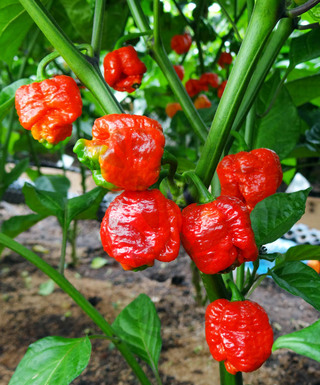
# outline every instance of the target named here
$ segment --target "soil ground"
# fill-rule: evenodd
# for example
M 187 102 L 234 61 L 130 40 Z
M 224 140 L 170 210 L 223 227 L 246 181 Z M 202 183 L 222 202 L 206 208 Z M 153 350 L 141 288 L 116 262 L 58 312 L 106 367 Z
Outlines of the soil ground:
M 191 279 L 189 259 L 182 250 L 178 259 L 168 264 L 156 263 L 154 267 L 138 273 L 123 271 L 118 263 L 107 257 L 102 248 L 99 237 L 99 223 L 95 221 L 84 221 L 79 224 L 78 249 L 79 263 L 77 267 L 66 269 L 66 276 L 104 316 L 111 323 L 119 312 L 130 302 L 141 293 L 146 293 L 154 302 L 162 324 L 162 332 L 163 346 L 159 365 L 161 377 L 164 385 L 219 385 L 218 364 L 212 359 L 205 341 L 204 332 L 204 308 L 197 305 L 194 298 L 195 294 Z M 38 295 L 39 285 L 48 280 L 44 275 L 18 255 L 8 250 L 4 251 L 0 265 L 0 385 L 7 385 L 17 365 L 27 349 L 28 345 L 46 336 L 80 337 L 89 332 L 99 332 L 91 321 L 57 286 L 50 296 Z M 271 279 L 266 279 L 250 298 L 264 307 L 268 314 L 276 337 L 301 329 L 316 321 L 319 317 L 319 313 L 301 299 L 293 296 L 278 288 Z M 286 350 L 279 350 L 272 354 L 266 363 L 257 371 L 244 375 L 244 383 L 254 385 L 320 385 L 320 363 Z M 93 344 L 92 356 L 89 365 L 82 375 L 72 382 L 76 385 L 133 385 L 138 383 L 130 370 L 118 352 L 110 347 L 108 341 L 96 340 Z M 34 250 L 53 266 L 57 266 L 61 243 L 61 232 L 56 220 L 51 216 L 20 236 L 16 239 L 26 246 Z M 27 209 L 22 205 L 13 205 L 2 201 L 0 209 L 0 220 L 16 215 L 27 214 Z M 108 264 L 99 269 L 91 269 L 91 262 L 96 257 L 104 257 L 108 258 Z M 71 252 L 68 248 L 68 259 Z

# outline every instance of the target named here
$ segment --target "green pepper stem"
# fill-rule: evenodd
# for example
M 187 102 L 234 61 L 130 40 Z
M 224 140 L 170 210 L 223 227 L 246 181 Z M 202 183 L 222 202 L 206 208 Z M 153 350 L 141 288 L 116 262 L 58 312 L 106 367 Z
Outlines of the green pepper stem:
M 211 202 L 215 199 L 214 197 L 208 190 L 201 180 L 194 171 L 187 171 L 182 174 L 183 178 L 192 183 L 196 190 L 197 195 L 196 200 L 201 204 L 205 204 Z
M 153 33 L 152 29 L 147 31 L 127 34 L 120 38 L 116 43 L 114 47 L 114 50 L 116 50 L 122 47 L 123 44 L 128 41 L 139 37 L 147 36 L 151 36 Z
M 93 49 L 94 56 L 99 60 L 101 45 L 103 30 L 104 18 L 105 4 L 105 0 L 96 0 L 95 2 L 95 6 L 93 24 L 91 41 L 91 45 Z
M 238 287 L 233 281 L 229 280 L 228 280 L 227 284 L 230 289 L 232 294 L 231 299 L 231 301 L 243 301 L 244 299 L 244 298 L 240 292 L 239 288 Z M 243 263 L 242 265 L 244 265 Z
M 106 114 L 115 113 L 123 113 L 122 108 L 113 95 L 111 91 L 105 82 L 100 71 L 99 70 L 97 62 L 89 63 L 83 54 L 76 48 L 47 11 L 39 0 L 19 0 L 22 5 L 49 41 L 64 59 L 70 68 L 80 80 L 91 92 L 99 103 Z
M 242 39 L 237 28 L 236 24 L 229 14 L 226 8 L 220 0 L 216 0 L 216 1 L 222 10 L 222 12 L 223 12 L 230 23 L 238 40 L 239 40 L 241 43 Z
M 196 135 L 204 142 L 206 138 L 208 131 L 207 127 L 194 106 L 171 63 L 167 55 L 161 42 L 159 28 L 157 27 L 157 30 L 154 30 L 154 40 L 159 43 L 150 45 L 151 55 L 154 59 L 167 79 L 168 83 L 182 107 Z M 149 24 L 143 12 L 139 0 L 127 0 L 128 5 L 135 22 L 140 31 L 143 32 L 150 30 Z M 155 7 L 154 19 L 159 19 L 158 7 Z M 155 21 L 155 25 L 159 26 L 159 22 Z
M 275 0 L 271 0 L 267 2 L 264 0 L 257 0 L 247 31 L 225 89 L 217 110 L 207 139 L 196 168 L 196 172 L 208 187 L 229 135 L 233 123 L 243 98 L 249 82 L 265 44 L 269 36 L 280 17 L 284 5 L 283 1 Z
M 2 233 L 0 233 L 0 243 L 16 252 L 35 266 L 50 278 L 67 294 L 74 300 L 77 304 L 93 321 L 105 334 L 108 337 L 114 339 L 114 343 L 136 375 L 140 381 L 142 385 L 152 385 L 141 368 L 125 343 L 121 341 L 111 326 L 105 319 L 86 299 L 67 279 L 41 258 L 31 251 Z M 116 341 L 118 337 L 120 342 Z
M 241 385 L 243 384 L 242 377 L 242 373 L 240 372 L 236 373 L 236 375 L 233 375 L 227 372 L 225 368 L 224 362 L 219 362 L 220 376 L 220 381 L 221 385 Z

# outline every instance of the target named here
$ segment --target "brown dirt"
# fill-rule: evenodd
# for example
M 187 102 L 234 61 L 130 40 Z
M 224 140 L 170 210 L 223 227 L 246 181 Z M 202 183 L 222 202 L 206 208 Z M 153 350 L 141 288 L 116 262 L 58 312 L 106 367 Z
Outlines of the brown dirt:
M 138 273 L 123 271 L 116 262 L 110 259 L 110 263 L 97 270 L 89 267 L 93 258 L 99 256 L 105 257 L 99 238 L 99 222 L 83 221 L 80 225 L 78 243 L 79 267 L 67 269 L 66 276 L 105 317 L 111 323 L 118 313 L 140 293 L 147 293 L 155 303 L 162 325 L 163 346 L 159 366 L 164 385 L 206 385 L 219 383 L 218 364 L 211 358 L 204 336 L 204 308 L 197 306 L 195 302 L 188 257 L 182 252 L 177 260 L 169 264 L 158 263 L 154 267 Z M 42 296 L 38 294 L 39 285 L 47 279 L 43 274 L 15 253 L 5 250 L 0 266 L 0 385 L 6 385 L 29 344 L 43 337 L 57 335 L 67 337 L 80 337 L 89 332 L 99 332 L 91 321 L 58 287 L 50 296 Z M 275 333 L 275 337 L 300 329 L 316 321 L 320 314 L 301 299 L 290 295 L 277 287 L 272 280 L 267 279 L 250 297 L 264 307 L 268 314 Z M 320 385 L 320 363 L 286 350 L 278 350 L 268 360 L 258 371 L 244 375 L 244 383 L 254 385 Z M 138 384 L 133 374 L 117 351 L 110 348 L 108 341 L 93 341 L 92 355 L 89 365 L 83 374 L 72 383 L 79 385 L 130 385 Z M 20 236 L 16 239 L 28 247 L 38 250 L 42 247 L 40 255 L 53 266 L 57 266 L 61 239 L 60 229 L 54 218 L 48 218 Z M 2 202 L 0 210 L 0 219 L 28 212 L 25 207 Z

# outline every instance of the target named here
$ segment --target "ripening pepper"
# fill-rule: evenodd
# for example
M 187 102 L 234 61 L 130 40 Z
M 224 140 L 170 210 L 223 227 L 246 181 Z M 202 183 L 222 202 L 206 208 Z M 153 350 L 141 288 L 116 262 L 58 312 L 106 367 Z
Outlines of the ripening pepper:
M 52 145 L 57 144 L 72 135 L 72 123 L 82 114 L 82 102 L 79 89 L 74 79 L 68 76 L 60 75 L 52 78 L 19 87 L 16 92 L 15 99 L 15 104 L 21 125 L 26 129 L 31 131 L 33 138 L 44 144 L 48 143 Z
M 246 205 L 250 213 L 257 203 L 276 192 L 282 181 L 282 171 L 280 161 L 278 155 L 273 151 L 265 148 L 261 148 L 246 152 L 240 152 L 236 154 L 228 155 L 220 161 L 217 168 L 217 172 L 221 186 L 221 195 L 234 196 L 242 200 Z
M 147 71 L 145 64 L 140 60 L 136 51 L 133 46 L 126 46 L 113 51 L 109 53 L 105 56 L 103 64 L 104 68 L 104 76 L 107 84 L 117 91 L 131 93 L 141 86 L 143 74 Z
M 208 91 L 208 86 L 201 83 L 199 79 L 190 79 L 186 82 L 185 87 L 187 92 L 190 97 L 192 97 L 203 91 Z
M 165 141 L 161 125 L 156 121 L 148 117 L 142 116 L 123 114 L 110 114 L 102 117 L 96 120 L 92 130 L 93 140 L 78 139 L 73 151 L 78 155 L 79 161 L 91 169 L 96 184 L 114 191 L 119 190 L 145 190 L 158 180 Z
M 154 265 L 154 260 L 165 262 L 173 261 L 179 255 L 181 222 L 181 213 L 179 207 L 172 201 L 164 197 L 159 190 L 154 189 L 138 192 L 126 191 L 119 195 L 109 206 L 102 221 L 100 233 L 103 247 L 109 256 L 117 260 L 125 270 L 132 270 L 138 268 L 150 266 Z
M 320 261 L 318 260 L 308 260 L 307 265 L 313 269 L 319 274 L 320 274 Z
M 205 73 L 203 74 L 202 74 L 199 80 L 201 85 L 204 87 L 206 87 L 210 86 L 213 88 L 218 88 L 219 86 L 219 78 L 217 74 L 213 73 Z
M 222 52 L 218 60 L 218 64 L 221 68 L 225 68 L 226 65 L 230 65 L 231 64 L 233 59 L 231 54 L 227 52 Z
M 217 91 L 217 95 L 220 99 L 222 96 L 224 91 L 227 84 L 227 80 L 223 81 L 219 86 Z
M 181 35 L 176 35 L 172 37 L 171 42 L 171 49 L 175 51 L 178 54 L 183 54 L 188 52 L 192 43 L 192 39 L 190 35 L 186 33 L 185 33 Z
M 237 198 L 224 196 L 220 197 L 209 203 L 199 205 L 194 203 L 186 207 L 182 212 L 182 229 L 181 238 L 183 246 L 200 271 L 206 274 L 212 274 L 221 273 L 234 268 L 247 261 L 255 261 L 258 255 L 258 250 L 256 245 L 248 211 L 244 204 Z
M 180 80 L 182 81 L 184 77 L 185 71 L 184 72 L 184 67 L 181 65 L 175 65 L 173 66 Z
M 225 299 L 218 299 L 207 306 L 205 317 L 205 323 L 206 339 L 211 353 L 214 359 L 218 361 L 223 361 L 228 372 L 234 375 L 239 371 L 246 372 L 251 372 L 259 368 L 270 356 L 273 343 L 273 332 L 266 311 L 258 304 L 250 300 L 230 302 Z
M 194 104 L 196 109 L 209 108 L 212 104 L 206 95 L 202 94 L 201 94 L 195 99 Z
M 168 103 L 165 109 L 165 111 L 168 117 L 172 118 L 178 111 L 182 110 L 182 108 L 180 104 L 178 103 Z

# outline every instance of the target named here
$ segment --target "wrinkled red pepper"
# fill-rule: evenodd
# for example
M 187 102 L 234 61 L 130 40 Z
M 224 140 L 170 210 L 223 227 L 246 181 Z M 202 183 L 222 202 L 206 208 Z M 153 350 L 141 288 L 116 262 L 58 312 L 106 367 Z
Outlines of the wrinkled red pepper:
M 268 316 L 264 309 L 256 303 L 248 300 L 244 301 L 229 302 L 227 299 L 219 299 L 209 304 L 206 310 L 205 321 L 206 339 L 211 353 L 214 359 L 218 361 L 223 361 L 228 372 L 234 375 L 239 371 L 246 372 L 251 372 L 259 368 L 270 356 L 273 343 L 273 331 L 269 322 Z
M 181 65 L 175 65 L 173 66 L 180 80 L 182 81 L 184 77 L 185 71 L 184 72 L 184 67 Z
M 204 87 L 207 87 L 207 91 L 208 90 L 208 86 L 210 86 L 213 88 L 218 88 L 219 86 L 219 78 L 217 74 L 213 73 L 206 73 L 202 74 L 199 80 L 201 85 Z
M 74 148 L 74 152 L 78 155 L 79 161 L 83 163 L 91 169 L 93 173 L 93 178 L 97 184 L 112 190 L 145 190 L 157 181 L 161 166 L 161 159 L 163 154 L 165 141 L 161 125 L 156 121 L 148 117 L 142 116 L 123 114 L 112 114 L 101 117 L 95 121 L 92 131 L 93 139 L 89 140 L 82 139 L 78 140 Z
M 203 91 L 208 91 L 208 86 L 201 83 L 199 79 L 190 79 L 186 82 L 185 87 L 187 92 L 190 97 L 192 97 Z
M 192 39 L 190 35 L 186 33 L 185 33 L 181 35 L 176 35 L 172 37 L 171 42 L 171 48 L 178 54 L 183 54 L 188 52 L 192 43 Z
M 231 64 L 233 59 L 231 54 L 227 52 L 222 52 L 218 60 L 218 64 L 221 68 L 225 68 L 226 65 L 230 65 Z
M 126 46 L 113 51 L 109 53 L 105 56 L 103 64 L 104 66 L 104 76 L 107 84 L 117 91 L 131 93 L 141 86 L 143 74 L 147 71 L 145 64 L 140 60 L 136 51 L 133 46 Z
M 152 266 L 155 260 L 166 262 L 173 261 L 179 255 L 181 222 L 181 213 L 179 207 L 172 201 L 165 198 L 159 190 L 147 190 L 140 192 L 133 192 L 125 191 L 114 200 L 108 208 L 102 221 L 100 233 L 103 246 L 108 255 L 121 263 L 122 267 L 126 270 L 131 270 L 143 267 Z
M 72 135 L 72 123 L 82 114 L 82 102 L 79 89 L 74 79 L 68 76 L 60 75 L 52 78 L 19 87 L 16 92 L 15 99 L 15 104 L 21 125 L 26 129 L 31 131 L 32 137 L 42 143 L 57 144 Z
M 214 274 L 223 272 L 234 268 L 247 261 L 255 261 L 258 255 L 258 251 L 255 241 L 248 210 L 245 206 L 238 198 L 222 196 L 209 203 L 199 205 L 197 204 L 192 204 L 186 207 L 182 212 L 182 229 L 181 238 L 183 246 L 200 271 L 206 274 Z
M 250 213 L 257 203 L 269 196 L 275 193 L 277 189 L 281 184 L 283 175 L 279 158 L 277 154 L 273 151 L 265 148 L 261 148 L 248 152 L 241 152 L 224 157 L 218 165 L 217 172 L 221 186 L 221 195 L 234 196 L 242 200 L 246 205 Z

